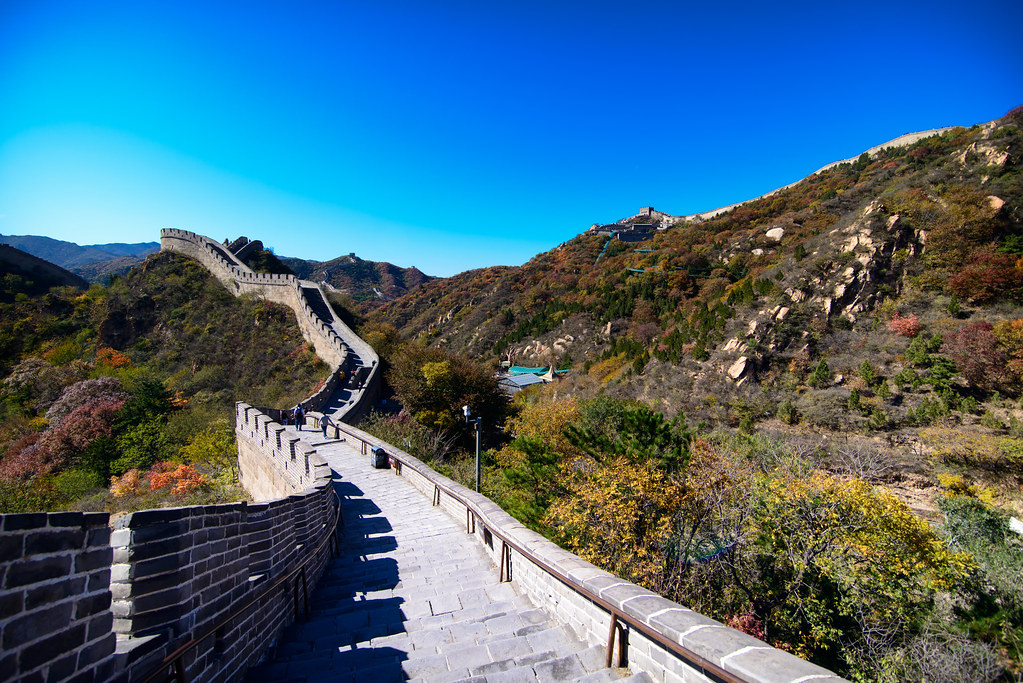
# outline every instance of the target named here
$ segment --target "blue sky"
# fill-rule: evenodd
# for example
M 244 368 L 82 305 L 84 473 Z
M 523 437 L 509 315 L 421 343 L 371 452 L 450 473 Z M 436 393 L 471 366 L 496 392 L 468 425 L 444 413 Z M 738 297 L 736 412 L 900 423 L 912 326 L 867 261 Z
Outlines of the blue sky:
M 494 264 L 518 265 L 599 222 L 611 222 L 649 205 L 673 214 L 694 213 L 754 197 L 903 133 L 995 119 L 1023 102 L 1023 3 L 1013 0 L 962 2 L 773 3 L 591 2 L 302 2 L 275 3 L 0 0 L 0 233 L 44 235 L 81 244 L 156 241 L 161 227 L 185 228 L 220 239 L 242 235 L 261 240 L 281 255 L 323 260 L 351 252 L 442 276 Z

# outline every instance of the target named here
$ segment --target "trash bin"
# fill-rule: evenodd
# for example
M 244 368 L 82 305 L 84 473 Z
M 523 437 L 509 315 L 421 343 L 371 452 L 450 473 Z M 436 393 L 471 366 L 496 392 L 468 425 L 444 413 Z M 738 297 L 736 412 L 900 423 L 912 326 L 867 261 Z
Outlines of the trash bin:
M 371 452 L 371 464 L 374 468 L 381 469 L 387 469 L 389 466 L 389 460 L 387 452 L 382 447 L 374 447 Z

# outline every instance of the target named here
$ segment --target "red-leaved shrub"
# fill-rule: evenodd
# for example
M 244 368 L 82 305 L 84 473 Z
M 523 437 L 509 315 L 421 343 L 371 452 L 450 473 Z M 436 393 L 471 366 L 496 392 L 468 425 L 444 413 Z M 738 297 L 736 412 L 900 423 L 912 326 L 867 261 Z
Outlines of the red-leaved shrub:
M 1006 370 L 1007 358 L 1000 348 L 991 323 L 983 321 L 962 326 L 956 331 L 945 336 L 941 350 L 955 361 L 957 367 L 962 375 L 972 386 L 989 391 L 997 390 L 1004 386 L 1008 378 Z
M 206 484 L 205 478 L 192 465 L 180 464 L 175 470 L 153 473 L 150 477 L 150 490 L 157 490 L 173 484 L 172 493 L 179 495 L 186 493 Z
M 53 468 L 53 456 L 44 445 L 39 443 L 42 433 L 33 433 L 20 438 L 10 446 L 0 462 L 0 479 L 15 481 L 28 479 L 35 475 L 50 472 Z
M 117 414 L 125 403 L 125 399 L 114 395 L 106 395 L 95 398 L 76 408 L 55 426 L 45 432 L 41 441 L 55 456 L 63 461 L 84 450 L 98 438 L 113 436 L 113 424 Z
M 1015 299 L 1023 298 L 1023 260 L 1011 254 L 1002 254 L 989 250 L 984 250 L 971 255 L 970 263 L 959 272 L 951 277 L 948 282 L 950 289 L 963 299 L 978 303 L 988 302 L 998 297 L 1004 296 Z
M 886 327 L 892 332 L 907 337 L 914 337 L 919 333 L 921 326 L 916 315 L 912 314 L 905 318 L 896 312 Z

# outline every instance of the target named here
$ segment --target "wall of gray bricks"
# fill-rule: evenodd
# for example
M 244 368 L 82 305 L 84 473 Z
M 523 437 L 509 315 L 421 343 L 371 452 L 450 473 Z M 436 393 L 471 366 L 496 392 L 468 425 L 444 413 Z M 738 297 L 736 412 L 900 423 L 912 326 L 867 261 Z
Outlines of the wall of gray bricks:
M 109 545 L 110 532 L 107 513 L 30 513 L 0 515 L 0 622 L 2 626 L 0 665 L 0 680 L 64 680 L 78 674 L 98 681 L 111 677 L 115 638 L 111 630 L 112 623 L 110 581 L 111 549 Z
M 330 558 L 329 532 L 336 510 L 329 465 L 304 443 L 295 453 L 292 440 L 265 440 L 266 451 L 253 451 L 253 457 L 264 457 L 271 472 L 284 463 L 293 463 L 288 492 L 267 502 L 152 509 L 132 513 L 115 520 L 112 529 L 107 513 L 39 513 L 0 515 L 0 680 L 45 681 L 138 681 L 158 667 L 165 656 L 193 638 L 209 635 L 183 659 L 188 681 L 238 680 L 296 616 L 293 590 L 300 576 L 287 580 L 236 617 L 225 620 L 243 602 L 258 595 L 309 557 L 304 579 L 311 592 Z M 281 427 L 242 403 L 239 408 L 251 428 L 276 437 Z

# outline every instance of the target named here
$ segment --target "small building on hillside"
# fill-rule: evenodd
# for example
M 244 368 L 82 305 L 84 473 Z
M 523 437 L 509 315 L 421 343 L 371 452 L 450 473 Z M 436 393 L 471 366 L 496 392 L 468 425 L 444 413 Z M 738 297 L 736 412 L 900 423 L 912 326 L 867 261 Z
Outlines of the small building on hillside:
M 513 395 L 526 387 L 538 384 L 544 384 L 545 380 L 540 376 L 529 373 L 524 374 L 510 375 L 501 375 L 498 379 L 498 383 L 502 390 L 509 395 Z
M 498 375 L 498 383 L 507 394 L 512 395 L 529 386 L 553 382 L 558 375 L 567 374 L 569 370 L 555 370 L 553 366 L 536 368 L 520 366 L 514 366 L 510 365 L 504 368 L 505 372 Z

